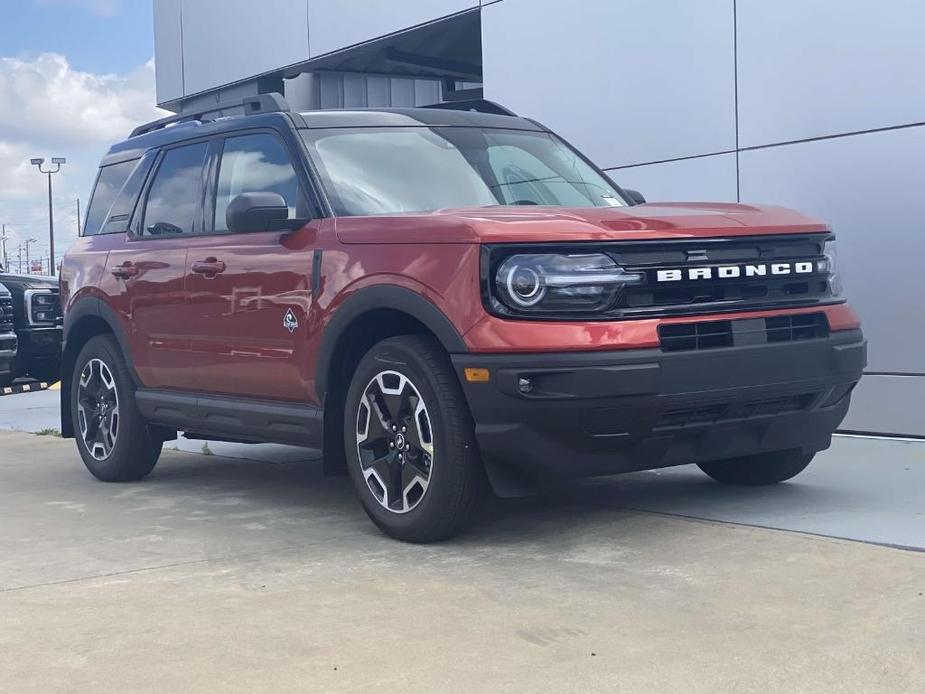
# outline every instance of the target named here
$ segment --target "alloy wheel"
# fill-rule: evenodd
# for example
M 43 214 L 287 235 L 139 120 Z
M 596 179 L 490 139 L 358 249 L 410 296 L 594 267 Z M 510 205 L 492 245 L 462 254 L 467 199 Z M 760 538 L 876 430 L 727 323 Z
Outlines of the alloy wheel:
M 426 493 L 433 474 L 434 450 L 433 430 L 429 413 L 419 390 L 408 377 L 396 371 L 389 370 L 378 373 L 365 388 L 359 402 L 357 415 L 356 442 L 361 471 L 371 493 L 381 506 L 394 513 L 406 513 L 418 506 Z
M 119 401 L 115 381 L 111 370 L 102 360 L 95 358 L 88 361 L 81 372 L 77 396 L 77 414 L 80 433 L 88 452 L 97 460 L 107 460 L 115 445 L 119 428 Z

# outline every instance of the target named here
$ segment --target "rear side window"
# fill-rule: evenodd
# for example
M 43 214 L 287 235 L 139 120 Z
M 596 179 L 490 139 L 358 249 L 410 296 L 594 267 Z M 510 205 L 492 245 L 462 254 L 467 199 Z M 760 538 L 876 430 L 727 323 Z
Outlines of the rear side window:
M 142 235 L 161 236 L 191 233 L 201 197 L 202 169 L 207 150 L 207 143 L 197 143 L 168 150 L 161 161 L 147 195 L 142 231 Z
M 87 212 L 84 228 L 84 236 L 99 234 L 102 226 L 116 197 L 139 160 L 128 161 L 101 167 Z
M 108 216 L 99 234 L 124 233 L 127 229 L 138 198 L 155 157 L 154 152 L 149 152 L 138 162 L 112 204 Z
M 216 198 L 214 225 L 216 231 L 227 231 L 226 214 L 228 206 L 237 195 L 247 192 L 274 192 L 280 194 L 289 206 L 289 218 L 296 218 L 300 197 L 298 178 L 284 145 L 274 136 L 263 132 L 249 135 L 226 138 L 224 145 L 219 171 Z

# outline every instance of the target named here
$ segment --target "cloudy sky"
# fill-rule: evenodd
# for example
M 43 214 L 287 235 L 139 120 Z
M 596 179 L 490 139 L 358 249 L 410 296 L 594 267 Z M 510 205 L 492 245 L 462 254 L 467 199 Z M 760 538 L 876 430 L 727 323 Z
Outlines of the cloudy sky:
M 56 253 L 59 258 L 76 236 L 77 199 L 84 213 L 99 159 L 113 141 L 124 138 L 136 124 L 164 115 L 155 107 L 152 4 L 147 0 L 2 0 L 0 27 L 0 223 L 7 224 L 7 254 L 13 271 L 17 266 L 17 246 L 28 238 L 36 238 L 30 254 L 48 256 L 47 182 L 29 162 L 29 158 L 63 156 L 69 161 L 54 178 Z

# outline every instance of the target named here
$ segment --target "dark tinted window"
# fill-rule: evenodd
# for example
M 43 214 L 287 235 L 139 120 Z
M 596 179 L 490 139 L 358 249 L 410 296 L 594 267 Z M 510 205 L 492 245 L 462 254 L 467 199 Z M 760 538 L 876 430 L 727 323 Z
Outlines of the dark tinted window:
M 88 209 L 84 229 L 84 235 L 94 235 L 98 234 L 117 195 L 139 160 L 133 160 L 107 166 L 101 167 Z
M 298 179 L 288 154 L 282 142 L 273 135 L 260 133 L 225 139 L 218 179 L 214 224 L 216 230 L 227 230 L 226 217 L 227 207 L 237 195 L 247 192 L 274 192 L 280 194 L 286 202 L 290 211 L 289 218 L 296 218 L 300 197 Z
M 143 222 L 142 234 L 155 236 L 172 235 L 191 232 L 200 200 L 203 162 L 207 151 L 207 143 L 198 143 L 168 150 L 160 163 L 148 193 Z
M 104 234 L 125 232 L 134 209 L 140 192 L 155 157 L 153 152 L 145 155 L 133 170 L 112 204 L 105 222 L 99 233 Z

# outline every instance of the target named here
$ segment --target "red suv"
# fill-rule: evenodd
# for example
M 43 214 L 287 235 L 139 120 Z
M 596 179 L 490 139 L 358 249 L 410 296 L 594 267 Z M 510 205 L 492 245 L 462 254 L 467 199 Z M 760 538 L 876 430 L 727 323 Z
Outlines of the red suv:
M 486 482 L 500 496 L 527 495 L 538 482 L 694 463 L 719 482 L 751 485 L 781 482 L 802 471 L 843 419 L 867 358 L 857 316 L 842 298 L 833 236 L 826 224 L 785 209 L 735 204 L 645 204 L 639 193 L 623 190 L 571 146 L 541 125 L 488 102 L 464 102 L 425 108 L 292 112 L 278 95 L 260 95 L 235 105 L 176 116 L 138 128 L 103 158 L 82 236 L 69 250 L 61 271 L 64 330 L 62 425 L 93 475 L 105 481 L 139 480 L 152 471 L 164 442 L 177 436 L 322 447 L 326 473 L 348 472 L 371 520 L 394 538 L 423 542 L 449 537 L 464 527 Z

